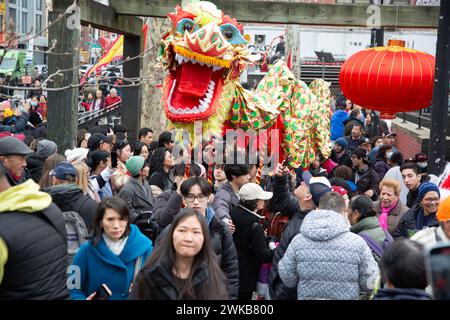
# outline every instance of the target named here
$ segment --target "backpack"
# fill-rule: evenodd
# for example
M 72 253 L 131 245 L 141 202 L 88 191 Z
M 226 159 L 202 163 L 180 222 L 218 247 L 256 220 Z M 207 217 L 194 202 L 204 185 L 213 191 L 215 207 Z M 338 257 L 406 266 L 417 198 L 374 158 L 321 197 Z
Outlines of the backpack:
M 359 234 L 366 242 L 371 250 L 378 256 L 381 258 L 383 256 L 384 250 L 385 250 L 392 244 L 393 240 L 392 236 L 389 233 L 389 232 L 383 229 L 383 230 L 385 234 L 385 239 L 382 247 L 380 247 L 376 241 L 371 238 L 368 234 L 363 232 Z
M 65 226 L 67 234 L 67 245 L 69 265 L 71 265 L 74 257 L 83 243 L 87 242 L 89 235 L 89 231 L 84 221 L 78 213 L 74 211 L 66 211 L 62 213 L 65 222 Z
M 139 229 L 143 234 L 151 240 L 154 245 L 155 241 L 161 230 L 160 229 L 158 223 L 153 215 L 153 211 L 141 211 L 141 213 L 135 218 L 133 222 Z

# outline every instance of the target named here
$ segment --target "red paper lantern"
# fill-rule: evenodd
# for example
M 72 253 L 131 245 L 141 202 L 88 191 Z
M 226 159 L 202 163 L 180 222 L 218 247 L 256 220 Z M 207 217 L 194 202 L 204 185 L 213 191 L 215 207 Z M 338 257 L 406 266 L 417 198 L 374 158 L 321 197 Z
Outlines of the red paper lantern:
M 397 46 L 386 46 L 366 49 L 351 56 L 342 66 L 339 79 L 341 88 L 345 96 L 353 102 L 368 109 L 380 111 L 380 117 L 386 119 L 394 119 L 394 113 L 412 111 L 428 107 L 431 105 L 433 91 L 435 64 L 435 59 L 432 55 L 419 51 Z

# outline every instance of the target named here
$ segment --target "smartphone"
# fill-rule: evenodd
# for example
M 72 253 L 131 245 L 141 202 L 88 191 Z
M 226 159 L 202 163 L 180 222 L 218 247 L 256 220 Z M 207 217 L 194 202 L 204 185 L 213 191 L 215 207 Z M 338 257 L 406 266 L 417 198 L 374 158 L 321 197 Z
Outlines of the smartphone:
M 429 283 L 431 283 L 433 291 L 434 299 L 439 300 L 450 300 L 450 243 L 444 244 L 439 243 L 434 246 L 428 249 L 426 257 L 427 261 L 427 272 Z
M 282 163 L 282 166 L 285 167 L 287 166 L 292 159 L 293 158 L 292 155 L 288 155 Z
M 94 296 L 94 300 L 108 300 L 109 298 L 112 294 L 111 290 L 109 289 L 107 285 L 103 283 L 100 287 L 96 292 L 96 295 Z
M 118 163 L 118 159 L 117 154 L 114 150 L 112 153 L 111 151 L 111 166 L 112 168 L 116 168 Z

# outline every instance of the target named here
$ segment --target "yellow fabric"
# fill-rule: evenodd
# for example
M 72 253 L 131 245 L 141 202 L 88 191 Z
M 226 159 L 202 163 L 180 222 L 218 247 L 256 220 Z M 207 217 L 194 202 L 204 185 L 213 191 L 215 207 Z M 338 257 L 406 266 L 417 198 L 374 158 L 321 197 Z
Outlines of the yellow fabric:
M 1 285 L 4 274 L 4 267 L 6 264 L 8 256 L 8 249 L 5 242 L 0 237 L 0 283 Z
M 34 182 L 33 180 L 29 179 L 24 183 L 10 188 L 0 193 L 0 212 L 15 211 L 25 212 L 28 213 L 41 211 L 49 207 L 52 202 L 52 199 L 50 195 L 44 192 L 39 191 L 39 185 Z

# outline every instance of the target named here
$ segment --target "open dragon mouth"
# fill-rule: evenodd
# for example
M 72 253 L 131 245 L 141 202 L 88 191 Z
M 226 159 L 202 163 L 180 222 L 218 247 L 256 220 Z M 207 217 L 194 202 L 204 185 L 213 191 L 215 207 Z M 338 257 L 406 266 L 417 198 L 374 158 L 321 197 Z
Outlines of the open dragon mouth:
M 215 113 L 217 100 L 220 96 L 221 89 L 223 85 L 223 77 L 226 67 L 220 66 L 221 62 L 226 60 L 220 60 L 219 63 L 214 63 L 215 58 L 201 55 L 193 52 L 188 52 L 190 56 L 196 58 L 189 58 L 178 53 L 175 54 L 175 59 L 177 64 L 177 68 L 170 75 L 166 84 L 165 105 L 167 115 L 170 120 L 186 122 L 204 119 Z

